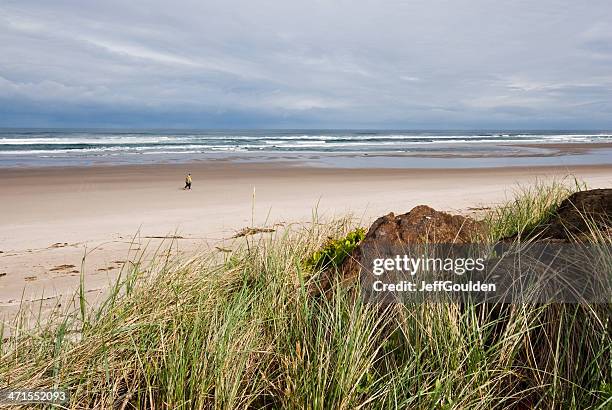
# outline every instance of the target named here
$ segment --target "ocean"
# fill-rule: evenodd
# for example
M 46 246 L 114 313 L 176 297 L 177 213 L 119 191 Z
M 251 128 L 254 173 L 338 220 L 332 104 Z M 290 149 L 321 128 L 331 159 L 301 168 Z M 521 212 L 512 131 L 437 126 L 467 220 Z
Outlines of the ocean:
M 381 157 L 405 158 L 413 157 L 409 164 L 414 164 L 414 159 L 434 158 L 442 166 L 457 164 L 461 166 L 462 158 L 494 166 L 508 166 L 508 158 L 513 157 L 513 164 L 520 165 L 543 162 L 553 164 L 559 163 L 534 158 L 550 157 L 543 148 L 525 147 L 526 144 L 593 143 L 612 143 L 612 132 L 604 131 L 422 131 L 387 130 L 110 130 L 86 129 L 0 129 L 0 167 L 37 166 L 103 165 L 184 162 L 203 160 L 233 159 L 242 161 L 255 160 L 301 160 L 343 165 L 347 158 Z M 598 155 L 580 155 L 586 163 L 612 163 L 612 158 L 608 149 Z M 392 160 L 391 165 L 398 165 L 399 160 Z M 506 158 L 502 161 L 490 161 L 496 158 Z M 575 158 L 569 160 L 569 164 L 576 164 Z M 529 162 L 523 158 L 533 158 Z

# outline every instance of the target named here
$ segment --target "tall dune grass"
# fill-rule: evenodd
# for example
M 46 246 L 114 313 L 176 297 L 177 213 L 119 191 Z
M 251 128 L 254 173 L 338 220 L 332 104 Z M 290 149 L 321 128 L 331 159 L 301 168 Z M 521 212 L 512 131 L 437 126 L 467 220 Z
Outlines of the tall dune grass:
M 490 239 L 495 240 L 516 235 L 520 237 L 528 233 L 541 224 L 546 222 L 554 213 L 562 201 L 574 193 L 586 189 L 586 185 L 575 178 L 566 177 L 562 179 L 552 180 L 537 180 L 532 184 L 517 187 L 514 191 L 512 199 L 491 210 L 486 216 L 485 220 L 489 226 Z
M 604 409 L 612 406 L 612 347 L 610 335 L 610 305 L 589 306 L 569 305 L 460 306 L 455 304 L 420 304 L 383 307 L 362 303 L 357 282 L 352 288 L 338 282 L 326 298 L 310 291 L 317 283 L 319 272 L 306 271 L 303 261 L 326 242 L 328 237 L 341 237 L 355 227 L 349 220 L 290 227 L 281 232 L 236 240 L 230 253 L 210 252 L 191 259 L 165 259 L 147 268 L 136 264 L 119 280 L 103 304 L 88 308 L 82 294 L 74 312 L 65 312 L 31 330 L 18 326 L 0 348 L 0 384 L 15 387 L 55 387 L 70 390 L 69 408 L 185 408 L 232 409 L 236 408 L 391 409 L 587 408 Z M 496 236 L 505 229 L 508 218 L 502 218 Z M 540 200 L 541 204 L 558 202 L 558 197 Z

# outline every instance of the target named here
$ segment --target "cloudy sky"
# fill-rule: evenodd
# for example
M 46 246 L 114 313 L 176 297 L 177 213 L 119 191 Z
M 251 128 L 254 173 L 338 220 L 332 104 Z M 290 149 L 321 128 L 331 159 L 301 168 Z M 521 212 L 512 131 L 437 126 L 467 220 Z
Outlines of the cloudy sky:
M 244 128 L 248 127 L 457 129 L 462 128 L 531 128 L 612 129 L 612 1 L 579 1 L 355 0 L 176 0 L 170 1 L 0 0 L 0 126 Z

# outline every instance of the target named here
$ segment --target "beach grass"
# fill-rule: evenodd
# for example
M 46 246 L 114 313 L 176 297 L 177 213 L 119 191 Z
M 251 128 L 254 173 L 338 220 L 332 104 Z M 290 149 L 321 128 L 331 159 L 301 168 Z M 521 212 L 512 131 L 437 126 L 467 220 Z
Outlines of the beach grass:
M 562 201 L 573 193 L 587 189 L 586 184 L 571 175 L 561 179 L 543 180 L 536 180 L 533 184 L 517 186 L 513 191 L 511 199 L 488 212 L 485 219 L 489 228 L 488 232 L 491 240 L 496 240 L 513 236 L 521 237 L 528 234 L 535 228 L 546 222 L 554 213 Z
M 194 408 L 229 409 L 239 408 L 352 409 L 361 408 L 470 409 L 550 408 L 605 409 L 612 405 L 612 348 L 610 332 L 610 305 L 526 305 L 486 306 L 433 303 L 380 306 L 365 303 L 358 297 L 359 283 L 349 286 L 338 280 L 324 296 L 314 291 L 321 275 L 303 263 L 332 238 L 342 238 L 356 229 L 351 219 L 322 223 L 315 220 L 306 225 L 292 225 L 281 231 L 236 239 L 229 252 L 210 251 L 190 258 L 156 258 L 149 264 L 128 264 L 102 304 L 89 306 L 83 292 L 77 293 L 73 310 L 65 308 L 33 327 L 25 327 L 22 317 L 14 319 L 10 336 L 1 343 L 0 385 L 15 387 L 67 389 L 71 394 L 69 408 Z M 522 193 L 488 217 L 492 238 L 524 231 L 543 220 L 573 188 L 544 185 Z

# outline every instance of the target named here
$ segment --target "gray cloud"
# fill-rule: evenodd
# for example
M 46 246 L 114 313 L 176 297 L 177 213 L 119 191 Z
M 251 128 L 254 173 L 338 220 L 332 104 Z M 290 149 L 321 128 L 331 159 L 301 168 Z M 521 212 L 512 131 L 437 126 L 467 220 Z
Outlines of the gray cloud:
M 0 126 L 125 126 L 250 127 L 519 128 L 612 128 L 612 3 L 592 0 L 588 5 L 569 1 L 508 1 L 504 2 L 441 0 L 403 1 L 350 1 L 230 0 L 222 2 L 203 1 L 19 1 L 3 1 L 0 11 Z

